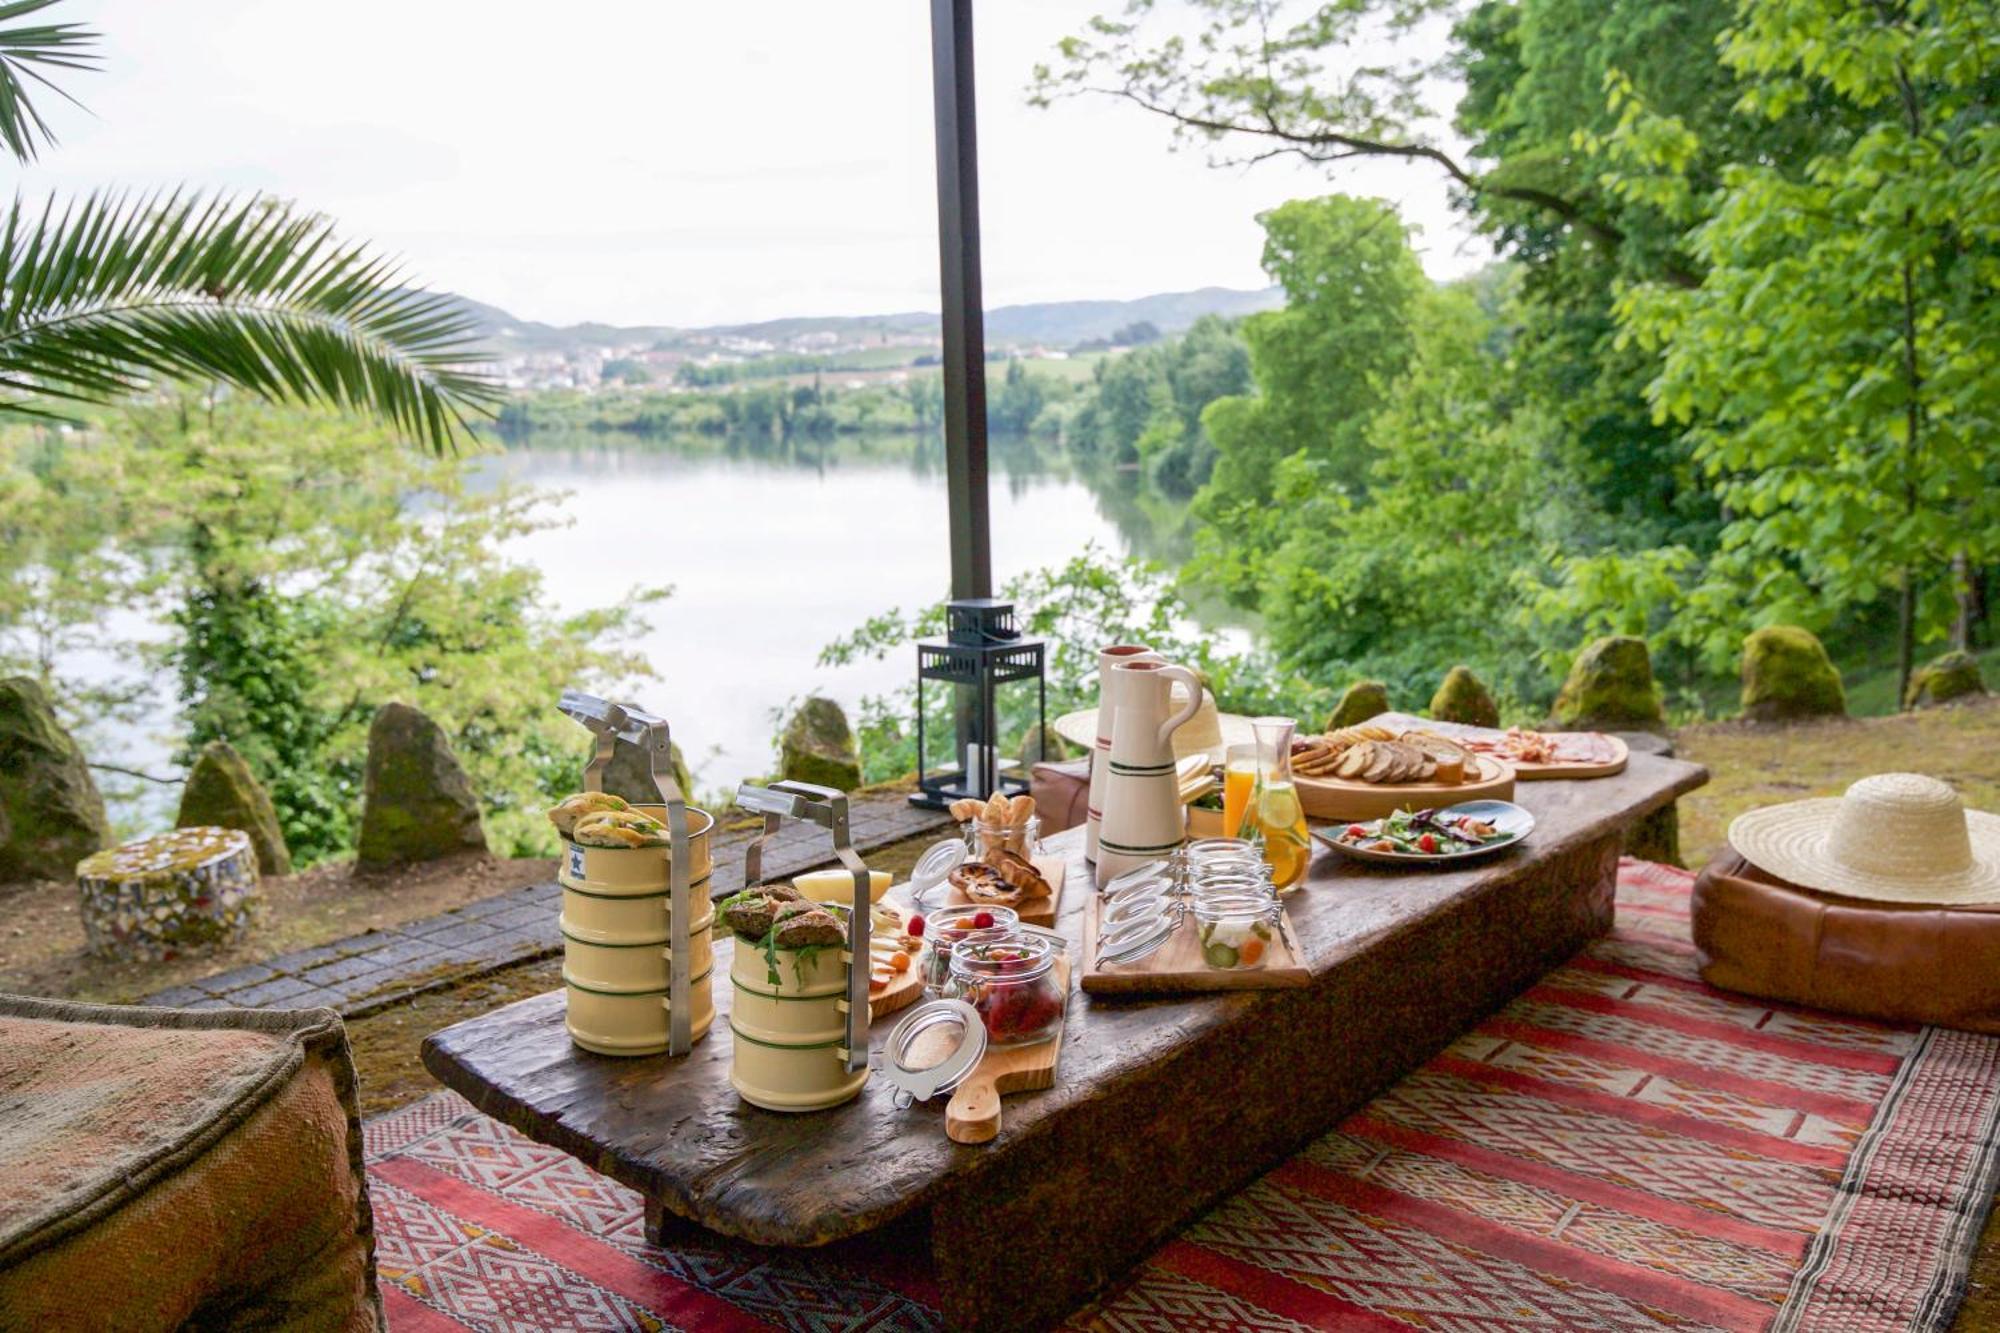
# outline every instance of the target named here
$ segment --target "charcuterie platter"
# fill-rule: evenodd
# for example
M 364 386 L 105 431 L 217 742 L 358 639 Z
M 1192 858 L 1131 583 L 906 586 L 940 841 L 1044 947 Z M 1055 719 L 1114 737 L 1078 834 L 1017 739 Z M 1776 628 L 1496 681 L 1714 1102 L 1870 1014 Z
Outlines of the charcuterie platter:
M 1584 779 L 1612 776 L 1624 771 L 1629 759 L 1629 746 L 1619 736 L 1595 732 L 1535 732 L 1515 728 L 1503 733 L 1484 729 L 1459 735 L 1457 739 L 1476 752 L 1495 757 L 1512 766 L 1519 780 Z

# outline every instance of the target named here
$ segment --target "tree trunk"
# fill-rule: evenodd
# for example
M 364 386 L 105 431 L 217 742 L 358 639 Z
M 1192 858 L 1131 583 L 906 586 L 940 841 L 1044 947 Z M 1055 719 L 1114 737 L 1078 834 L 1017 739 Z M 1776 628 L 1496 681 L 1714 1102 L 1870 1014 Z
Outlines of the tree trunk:
M 1899 601 L 1897 706 L 1899 711 L 1907 708 L 1909 703 L 1909 689 L 1914 666 L 1916 583 L 1910 569 L 1906 566 L 1902 571 Z
M 1953 555 L 1952 570 L 1957 608 L 1953 636 L 1953 647 L 1969 653 L 1973 648 L 1973 626 L 1977 611 L 1977 601 L 1973 584 L 1973 574 L 1968 556 L 1963 550 Z

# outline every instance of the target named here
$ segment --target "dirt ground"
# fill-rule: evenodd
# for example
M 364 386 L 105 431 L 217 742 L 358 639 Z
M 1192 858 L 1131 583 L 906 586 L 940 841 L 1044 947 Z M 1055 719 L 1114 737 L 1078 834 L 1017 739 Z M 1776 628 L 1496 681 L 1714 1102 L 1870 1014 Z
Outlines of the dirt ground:
M 1725 844 L 1727 824 L 1743 811 L 1768 804 L 1816 796 L 1838 796 L 1854 779 L 1881 771 L 1916 771 L 1946 779 L 1959 788 L 1969 808 L 2000 812 L 2000 695 L 1971 703 L 1887 717 L 1772 727 L 1727 723 L 1685 728 L 1674 734 L 1679 755 L 1709 767 L 1710 783 L 1679 801 L 1683 855 L 1689 866 L 1698 868 Z
M 360 875 L 347 863 L 324 865 L 294 875 L 264 879 L 264 915 L 242 941 L 230 947 L 158 964 L 106 962 L 87 954 L 74 884 L 45 882 L 0 886 L 0 991 L 122 1003 L 192 979 L 347 936 L 423 918 L 465 903 L 555 877 L 553 859 L 509 860 L 471 854 L 381 875 Z

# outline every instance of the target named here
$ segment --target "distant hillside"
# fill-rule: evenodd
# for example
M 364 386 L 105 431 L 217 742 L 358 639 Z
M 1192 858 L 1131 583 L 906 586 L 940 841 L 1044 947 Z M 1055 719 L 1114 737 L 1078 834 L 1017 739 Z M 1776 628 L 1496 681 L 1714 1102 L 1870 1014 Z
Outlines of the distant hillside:
M 934 311 L 860 316 L 794 317 L 751 323 L 678 330 L 667 326 L 617 326 L 595 323 L 560 326 L 518 319 L 496 307 L 460 297 L 486 337 L 503 353 L 550 352 L 642 343 L 672 345 L 688 340 L 730 337 L 762 340 L 781 345 L 808 334 L 829 333 L 852 339 L 884 334 L 911 336 L 937 333 L 939 317 Z M 1134 322 L 1146 320 L 1167 334 L 1183 330 L 1204 314 L 1233 317 L 1282 306 L 1282 293 L 1275 287 L 1254 291 L 1210 287 L 1186 292 L 1157 294 L 1130 300 L 1086 300 L 1021 304 L 991 308 L 986 315 L 986 338 L 991 347 L 1036 343 L 1061 348 L 1091 339 L 1101 339 Z

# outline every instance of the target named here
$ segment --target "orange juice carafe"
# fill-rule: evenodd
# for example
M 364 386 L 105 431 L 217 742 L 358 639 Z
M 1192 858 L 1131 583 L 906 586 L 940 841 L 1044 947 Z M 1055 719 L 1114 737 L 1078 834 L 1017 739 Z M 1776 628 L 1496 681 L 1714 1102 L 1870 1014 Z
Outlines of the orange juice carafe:
M 1256 785 L 1258 748 L 1253 745 L 1231 745 L 1226 749 L 1223 782 L 1223 834 L 1232 837 L 1251 836 L 1244 832 L 1245 819 L 1250 809 Z
M 1255 785 L 1239 835 L 1261 840 L 1265 862 L 1271 867 L 1273 883 L 1280 893 L 1296 888 L 1304 879 L 1312 850 L 1304 814 L 1291 769 L 1291 744 L 1296 725 L 1291 719 L 1268 717 L 1253 720 L 1258 756 Z

